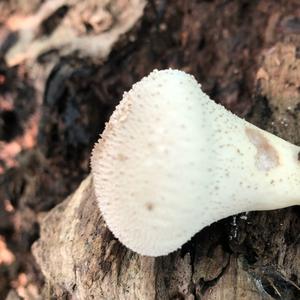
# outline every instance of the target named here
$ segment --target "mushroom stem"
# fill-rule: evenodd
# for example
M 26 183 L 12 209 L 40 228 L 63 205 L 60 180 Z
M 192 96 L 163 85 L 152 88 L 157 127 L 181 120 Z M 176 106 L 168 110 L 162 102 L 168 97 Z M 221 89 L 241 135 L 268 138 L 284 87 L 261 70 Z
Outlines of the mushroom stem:
M 93 152 L 91 162 L 95 191 L 102 214 L 109 228 L 120 241 L 131 249 L 141 254 L 152 256 L 164 255 L 179 248 L 201 229 L 220 219 L 245 211 L 275 209 L 300 204 L 300 164 L 298 160 L 300 148 L 256 127 L 228 111 L 223 107 L 210 100 L 193 77 L 177 70 L 156 70 L 135 85 L 123 98 L 113 114 Z

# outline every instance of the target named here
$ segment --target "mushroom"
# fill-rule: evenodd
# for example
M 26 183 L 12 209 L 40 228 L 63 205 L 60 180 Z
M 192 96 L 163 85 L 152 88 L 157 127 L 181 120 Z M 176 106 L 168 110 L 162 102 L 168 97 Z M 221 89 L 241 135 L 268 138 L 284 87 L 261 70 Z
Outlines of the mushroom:
M 133 86 L 131 90 L 125 94 L 108 122 L 100 140 L 95 146 L 92 154 L 91 163 L 96 198 L 105 221 L 115 237 L 130 249 L 142 255 L 153 256 L 165 255 L 179 248 L 201 229 L 220 219 L 246 211 L 261 210 L 270 210 L 300 204 L 300 164 L 298 160 L 299 147 L 258 128 L 233 114 L 210 99 L 201 89 L 194 77 L 181 71 L 168 69 L 159 71 L 155 70 Z

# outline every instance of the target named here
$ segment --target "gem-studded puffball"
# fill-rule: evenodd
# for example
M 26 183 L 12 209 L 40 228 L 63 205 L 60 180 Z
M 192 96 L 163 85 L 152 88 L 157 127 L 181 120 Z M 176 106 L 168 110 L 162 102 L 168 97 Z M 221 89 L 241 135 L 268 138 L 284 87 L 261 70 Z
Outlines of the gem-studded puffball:
M 100 209 L 109 228 L 120 241 L 129 248 L 143 255 L 156 256 L 165 255 L 179 248 L 201 229 L 222 218 L 245 211 L 272 209 L 293 205 L 299 203 L 300 195 L 300 165 L 297 159 L 299 148 L 244 121 L 214 102 L 203 92 L 193 76 L 177 70 L 156 70 L 136 84 L 126 93 L 112 115 L 99 141 L 93 151 L 91 162 L 95 192 Z

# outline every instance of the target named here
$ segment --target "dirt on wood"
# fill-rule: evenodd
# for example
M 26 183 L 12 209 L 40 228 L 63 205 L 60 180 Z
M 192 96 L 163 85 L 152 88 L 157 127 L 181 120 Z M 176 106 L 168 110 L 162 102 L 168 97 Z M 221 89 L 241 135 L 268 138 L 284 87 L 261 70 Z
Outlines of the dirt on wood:
M 62 0 L 46 1 L 9 0 L 0 2 L 0 299 L 43 299 L 47 288 L 50 296 L 58 297 L 57 290 L 47 282 L 31 253 L 31 246 L 40 237 L 40 224 L 46 213 L 75 191 L 79 184 L 90 172 L 89 159 L 91 150 L 110 115 L 125 91 L 155 68 L 178 68 L 194 75 L 211 97 L 238 115 L 292 142 L 300 144 L 299 122 L 300 88 L 300 6 L 298 0 L 264 1 L 248 0 L 235 1 L 219 0 L 204 1 L 193 0 L 155 1 L 123 0 L 89 1 Z M 167 294 L 170 299 L 229 299 L 235 292 L 237 299 L 247 299 L 242 290 L 256 288 L 251 300 L 265 295 L 266 299 L 300 299 L 300 222 L 299 207 L 267 213 L 252 213 L 223 220 L 200 232 L 180 252 L 182 267 L 175 264 L 179 261 L 173 257 L 157 260 L 154 265 L 157 285 L 161 284 L 156 297 L 162 300 Z M 245 278 L 235 291 L 228 291 L 222 296 L 220 291 L 237 283 L 237 278 Z M 70 294 L 71 288 L 60 291 L 62 297 Z M 178 268 L 187 271 L 181 277 L 175 272 Z M 245 285 L 250 273 L 254 281 Z M 66 39 L 60 38 L 62 34 L 70 33 Z M 172 280 L 169 274 L 177 274 Z

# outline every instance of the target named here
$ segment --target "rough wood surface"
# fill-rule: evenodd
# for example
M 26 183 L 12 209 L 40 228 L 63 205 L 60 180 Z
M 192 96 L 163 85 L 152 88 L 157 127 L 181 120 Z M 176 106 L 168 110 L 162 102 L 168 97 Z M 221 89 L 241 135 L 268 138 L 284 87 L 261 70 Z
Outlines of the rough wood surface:
M 27 63 L 32 63 L 39 56 L 48 52 L 55 51 L 59 52 L 61 56 L 76 52 L 82 57 L 91 57 L 96 60 L 105 59 L 110 52 L 113 45 L 118 41 L 120 36 L 128 31 L 136 22 L 141 16 L 146 3 L 144 0 L 107 0 L 103 1 L 89 0 L 83 2 L 79 0 L 50 0 L 43 2 L 36 12 L 28 16 L 14 14 L 14 15 L 5 21 L 6 27 L 7 35 L 12 32 L 18 36 L 17 41 L 9 50 L 5 55 L 6 62 L 10 67 L 21 63 L 26 60 Z
M 298 207 L 284 209 L 275 211 L 244 214 L 223 220 L 204 229 L 180 250 L 165 257 L 154 258 L 142 257 L 128 250 L 117 241 L 106 227 L 96 203 L 92 185 L 92 179 L 89 175 L 73 194 L 47 214 L 41 225 L 41 238 L 33 245 L 33 253 L 47 281 L 51 295 L 61 296 L 68 293 L 76 299 L 186 299 L 224 300 L 300 299 L 300 220 Z M 299 91 L 300 60 L 295 45 L 279 43 L 264 56 L 256 80 L 257 93 L 255 106 L 250 120 L 268 130 L 276 133 L 292 142 L 298 142 L 300 137 L 298 126 L 300 96 Z

